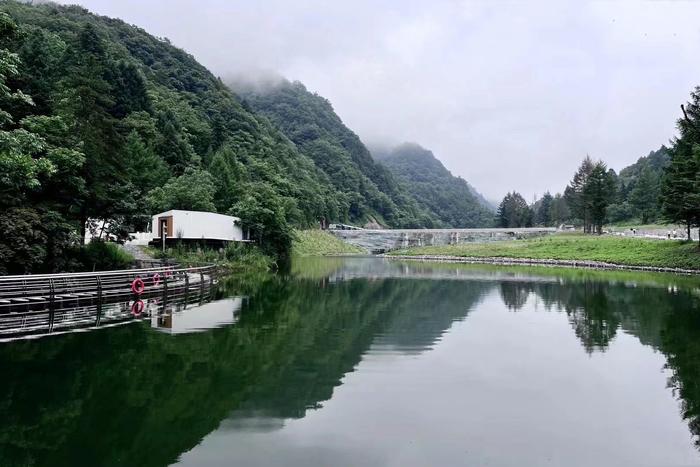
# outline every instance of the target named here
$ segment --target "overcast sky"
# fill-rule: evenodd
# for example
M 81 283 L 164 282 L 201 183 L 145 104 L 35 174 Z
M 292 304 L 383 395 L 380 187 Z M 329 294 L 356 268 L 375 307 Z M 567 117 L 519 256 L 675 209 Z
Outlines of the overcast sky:
M 345 123 L 367 143 L 414 141 L 431 150 L 455 174 L 465 178 L 490 199 L 499 199 L 509 190 L 518 190 L 529 200 L 547 190 L 561 191 L 586 153 L 605 160 L 616 171 L 665 143 L 675 134 L 675 121 L 691 89 L 700 82 L 700 2 L 596 3 L 568 2 L 349 1 L 115 0 L 79 0 L 80 4 L 97 13 L 122 18 L 187 50 L 219 76 L 274 70 L 290 79 L 302 81 L 307 88 L 328 98 Z

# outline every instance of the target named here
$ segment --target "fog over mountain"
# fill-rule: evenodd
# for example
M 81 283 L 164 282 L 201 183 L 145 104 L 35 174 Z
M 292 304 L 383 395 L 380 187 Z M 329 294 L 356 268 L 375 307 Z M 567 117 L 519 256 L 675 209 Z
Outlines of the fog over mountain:
M 609 3 L 549 2 L 369 2 L 276 1 L 260 2 L 205 0 L 194 1 L 174 0 L 79 0 L 82 5 L 99 14 L 116 16 L 174 42 L 222 77 L 237 75 L 267 76 L 270 71 L 304 83 L 307 88 L 329 99 L 345 124 L 371 145 L 415 141 L 431 149 L 451 172 L 466 179 L 490 199 L 499 199 L 506 191 L 519 190 L 527 199 L 546 190 L 561 191 L 585 154 L 604 159 L 617 171 L 669 140 L 675 133 L 674 122 L 691 89 L 700 82 L 700 27 L 700 2 Z

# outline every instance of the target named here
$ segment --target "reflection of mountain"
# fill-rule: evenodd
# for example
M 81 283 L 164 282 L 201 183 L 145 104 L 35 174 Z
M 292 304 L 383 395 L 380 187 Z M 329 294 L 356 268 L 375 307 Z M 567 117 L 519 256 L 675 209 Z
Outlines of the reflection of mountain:
M 131 465 L 158 466 L 170 464 L 228 417 L 296 418 L 330 398 L 344 374 L 351 371 L 376 338 L 399 352 L 428 349 L 455 319 L 461 319 L 491 285 L 439 281 L 375 280 L 348 281 L 322 287 L 311 281 L 292 282 L 275 278 L 258 286 L 242 309 L 236 326 L 217 329 L 208 332 L 173 336 L 151 330 L 145 323 L 102 331 L 67 335 L 49 339 L 16 342 L 0 347 L 0 369 L 4 377 L 0 390 L 0 465 Z
M 520 270 L 393 263 L 384 267 L 353 259 L 346 270 L 335 261 L 325 274 L 314 274 L 311 279 L 270 278 L 246 286 L 247 302 L 232 301 L 228 321 L 238 306 L 242 306 L 235 325 L 204 332 L 174 336 L 150 329 L 147 324 L 0 345 L 0 420 L 0 465 L 62 465 L 167 466 L 224 422 L 222 429 L 246 427 L 259 431 L 279 429 L 287 418 L 303 417 L 308 409 L 321 406 L 370 348 L 412 354 L 429 350 L 455 320 L 463 319 L 484 295 L 497 289 L 507 307 L 518 309 L 528 297 L 537 299 L 548 312 L 564 311 L 583 346 L 590 352 L 604 350 L 620 330 L 665 353 L 673 376 L 669 382 L 683 402 L 683 411 L 693 433 L 700 434 L 700 314 L 697 297 L 683 291 L 670 294 L 666 287 L 632 287 L 624 281 L 609 283 L 603 277 L 567 277 L 565 272 L 547 271 L 539 275 Z

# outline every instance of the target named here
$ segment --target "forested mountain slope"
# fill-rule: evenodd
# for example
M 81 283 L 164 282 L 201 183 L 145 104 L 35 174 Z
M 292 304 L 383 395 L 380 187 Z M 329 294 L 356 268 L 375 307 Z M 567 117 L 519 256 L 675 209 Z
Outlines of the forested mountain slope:
M 263 85 L 237 80 L 231 80 L 231 86 L 253 110 L 265 116 L 291 140 L 295 143 L 301 152 L 313 160 L 319 168 L 325 172 L 337 190 L 343 194 L 346 201 L 348 219 L 352 221 L 364 221 L 376 219 L 381 223 L 395 227 L 430 227 L 437 221 L 433 214 L 419 205 L 395 179 L 387 168 L 376 162 L 358 136 L 345 126 L 328 100 L 307 90 L 303 84 L 280 79 Z
M 283 248 L 274 241 L 287 233 L 286 224 L 317 225 L 319 219 L 342 220 L 357 214 L 350 207 L 359 202 L 338 191 L 321 169 L 267 121 L 246 108 L 224 84 L 188 54 L 170 44 L 120 20 L 97 16 L 78 6 L 38 5 L 6 1 L 0 3 L 0 85 L 0 143 L 4 163 L 0 165 L 0 272 L 70 270 L 70 250 L 78 245 L 86 220 L 111 220 L 110 229 L 119 234 L 143 226 L 151 211 L 168 208 L 214 210 L 239 214 L 261 238 L 263 245 Z M 390 198 L 372 190 L 374 204 L 392 224 L 402 221 Z M 385 174 L 374 175 L 378 184 L 385 183 Z M 348 136 L 348 145 L 356 144 Z
M 661 146 L 658 150 L 652 151 L 646 156 L 640 158 L 633 164 L 621 170 L 617 178 L 617 192 L 615 202 L 609 206 L 607 210 L 609 221 L 616 222 L 636 220 L 644 223 L 662 220 L 660 199 L 662 178 L 665 170 L 670 162 L 670 151 L 666 146 Z
M 407 187 L 416 200 L 427 210 L 436 214 L 439 220 L 445 225 L 455 227 L 485 227 L 492 225 L 494 213 L 484 205 L 486 201 L 474 195 L 475 190 L 463 179 L 452 175 L 430 151 L 412 143 L 405 143 L 389 151 L 376 151 L 375 156 Z

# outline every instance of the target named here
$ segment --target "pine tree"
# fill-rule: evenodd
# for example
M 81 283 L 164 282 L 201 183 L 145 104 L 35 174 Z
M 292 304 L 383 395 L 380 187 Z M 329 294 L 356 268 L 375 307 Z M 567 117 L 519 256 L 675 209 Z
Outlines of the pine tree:
M 545 192 L 545 193 L 541 199 L 537 208 L 536 219 L 536 223 L 543 226 L 547 227 L 551 225 L 552 221 L 551 212 L 553 200 L 552 196 L 549 192 Z
M 657 211 L 659 194 L 659 182 L 652 171 L 646 166 L 642 171 L 629 195 L 629 199 L 636 215 L 638 215 L 642 223 L 646 224 L 650 221 Z
M 591 218 L 590 207 L 585 198 L 584 193 L 584 189 L 588 178 L 594 167 L 594 163 L 588 154 L 578 169 L 573 178 L 565 190 L 564 196 L 573 216 L 581 220 L 583 224 L 585 233 L 591 233 Z
M 686 226 L 688 239 L 691 240 L 690 231 L 693 226 L 700 226 L 700 87 L 696 87 L 691 94 L 691 100 L 683 110 L 685 116 L 677 121 L 680 136 L 675 139 L 670 151 L 671 161 L 664 174 L 661 189 L 661 196 L 662 212 L 665 219 L 672 222 L 683 222 Z

